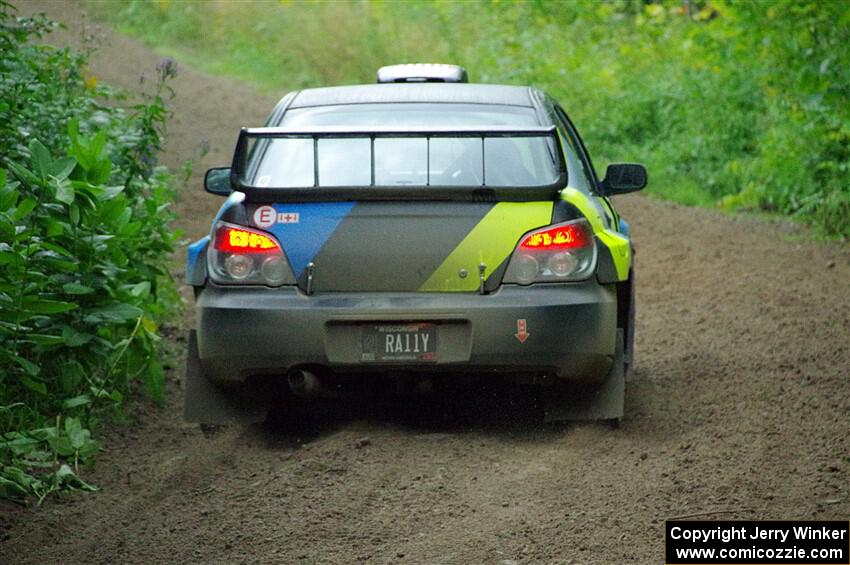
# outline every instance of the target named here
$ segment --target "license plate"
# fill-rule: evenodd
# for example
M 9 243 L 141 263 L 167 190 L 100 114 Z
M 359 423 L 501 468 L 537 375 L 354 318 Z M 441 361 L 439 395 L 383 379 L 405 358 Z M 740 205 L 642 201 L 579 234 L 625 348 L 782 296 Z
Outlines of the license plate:
M 408 324 L 386 324 L 361 326 L 362 361 L 399 361 L 436 362 L 437 334 L 435 324 L 417 323 Z

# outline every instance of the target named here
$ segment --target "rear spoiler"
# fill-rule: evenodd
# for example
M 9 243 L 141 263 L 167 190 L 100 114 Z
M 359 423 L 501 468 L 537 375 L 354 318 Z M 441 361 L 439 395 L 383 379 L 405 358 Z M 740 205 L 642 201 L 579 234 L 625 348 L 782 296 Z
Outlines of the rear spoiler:
M 528 127 L 519 129 L 509 127 L 494 126 L 485 128 L 453 128 L 359 127 L 355 129 L 343 127 L 283 128 L 279 127 L 241 128 L 230 172 L 230 182 L 233 190 L 245 193 L 247 201 L 259 202 L 377 200 L 449 200 L 472 201 L 535 201 L 552 199 L 567 184 L 567 171 L 560 140 L 555 127 Z M 496 138 L 544 138 L 555 176 L 554 180 L 543 185 L 521 186 L 489 186 L 486 179 L 485 140 Z M 271 141 L 277 139 L 313 139 L 313 183 L 306 186 L 271 186 L 265 183 L 252 184 L 259 164 Z M 371 183 L 354 186 L 323 186 L 319 177 L 319 141 L 323 139 L 358 139 L 370 140 Z M 481 138 L 481 184 L 468 186 L 431 184 L 431 140 L 441 138 Z M 427 146 L 426 182 L 422 184 L 384 185 L 376 183 L 375 140 L 392 138 L 423 138 Z

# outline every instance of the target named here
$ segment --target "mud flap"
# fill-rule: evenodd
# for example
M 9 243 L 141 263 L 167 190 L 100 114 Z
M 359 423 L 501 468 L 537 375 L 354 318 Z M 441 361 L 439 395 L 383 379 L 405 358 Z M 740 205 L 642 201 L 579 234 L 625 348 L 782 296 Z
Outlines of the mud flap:
M 203 373 L 199 357 L 196 332 L 192 329 L 189 333 L 186 371 L 184 381 L 184 421 L 194 423 L 220 425 L 253 423 L 265 420 L 267 409 L 248 398 L 235 394 L 231 391 L 224 390 L 209 382 Z
M 543 406 L 544 410 L 544 420 L 548 422 L 569 420 L 574 421 L 607 420 L 619 423 L 624 413 L 625 372 L 624 353 L 624 338 L 622 330 L 618 330 L 615 353 L 612 368 L 605 382 L 599 387 L 590 391 L 576 388 L 558 387 L 553 390 L 544 392 Z

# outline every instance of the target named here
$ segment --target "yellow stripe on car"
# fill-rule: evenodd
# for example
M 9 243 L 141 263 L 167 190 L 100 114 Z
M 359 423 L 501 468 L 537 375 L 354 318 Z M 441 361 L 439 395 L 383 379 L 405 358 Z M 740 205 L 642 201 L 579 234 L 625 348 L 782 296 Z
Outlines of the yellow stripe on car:
M 596 236 L 609 250 L 615 266 L 618 280 L 623 281 L 627 279 L 631 263 L 631 248 L 629 239 L 621 234 L 606 227 L 599 205 L 591 201 L 592 197 L 573 188 L 566 188 L 561 193 L 561 199 L 575 206 L 587 219 L 590 223 Z
M 489 276 L 502 262 L 510 256 L 522 235 L 531 230 L 547 225 L 551 222 L 553 202 L 529 202 L 523 203 L 503 202 L 495 205 L 446 258 L 419 289 L 420 291 L 449 292 L 476 291 L 479 287 L 479 265 L 486 265 L 485 276 Z M 463 271 L 466 275 L 460 276 Z

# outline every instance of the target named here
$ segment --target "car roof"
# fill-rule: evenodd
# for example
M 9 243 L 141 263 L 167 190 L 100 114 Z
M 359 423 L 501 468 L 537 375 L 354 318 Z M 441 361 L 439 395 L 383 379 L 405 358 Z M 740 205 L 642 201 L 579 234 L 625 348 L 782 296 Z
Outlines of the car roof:
M 299 108 L 332 105 L 384 103 L 469 103 L 534 107 L 532 96 L 533 89 L 528 87 L 484 84 L 452 83 L 394 83 L 331 87 L 308 89 L 297 92 L 289 104 L 289 108 Z

